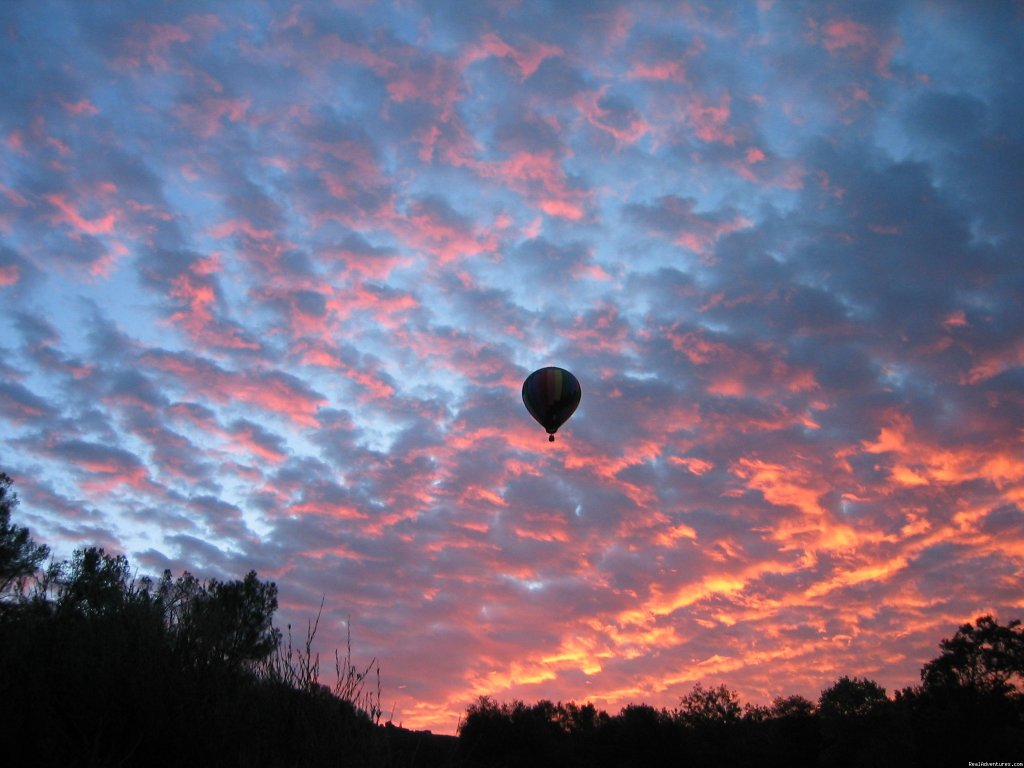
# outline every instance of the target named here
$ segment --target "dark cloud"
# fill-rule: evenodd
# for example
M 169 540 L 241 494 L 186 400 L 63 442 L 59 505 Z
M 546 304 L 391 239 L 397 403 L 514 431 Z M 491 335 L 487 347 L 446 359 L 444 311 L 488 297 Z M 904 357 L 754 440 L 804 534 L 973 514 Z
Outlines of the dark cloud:
M 686 199 L 673 195 L 666 195 L 651 204 L 628 204 L 622 209 L 626 217 L 641 224 L 654 232 L 671 237 L 677 243 L 699 253 L 707 252 L 721 236 L 744 226 L 744 220 L 734 209 L 704 213 L 695 212 L 696 201 L 692 198 Z
M 8 419 L 17 424 L 44 418 L 51 417 L 57 413 L 56 409 L 18 383 L 13 382 L 0 382 L 0 406 Z

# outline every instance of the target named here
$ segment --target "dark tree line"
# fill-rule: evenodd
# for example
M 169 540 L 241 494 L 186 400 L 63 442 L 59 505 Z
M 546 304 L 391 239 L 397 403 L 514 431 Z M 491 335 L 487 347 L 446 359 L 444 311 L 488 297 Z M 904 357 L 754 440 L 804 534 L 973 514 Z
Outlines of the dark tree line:
M 778 697 L 769 706 L 741 705 L 735 692 L 723 685 L 709 689 L 698 683 L 673 710 L 641 704 L 627 706 L 614 716 L 587 704 L 497 702 L 484 696 L 470 707 L 459 734 L 458 764 L 466 766 L 767 766 L 858 767 L 964 765 L 972 762 L 1021 760 L 1024 755 L 1024 696 L 1020 684 L 1024 668 L 1024 633 L 1018 620 L 1003 626 L 987 615 L 960 627 L 953 638 L 941 641 L 942 654 L 923 667 L 921 685 L 905 688 L 890 698 L 882 687 L 870 679 L 841 677 L 814 702 L 800 696 Z
M 45 565 L 50 551 L 10 521 L 18 501 L 9 477 L 0 471 L 0 745 L 4 754 L 24 756 L 17 764 L 76 766 L 622 766 L 927 766 L 1024 758 L 1024 630 L 1018 620 L 1004 625 L 985 615 L 940 642 L 940 655 L 923 666 L 920 684 L 889 695 L 871 679 L 841 677 L 814 701 L 798 696 L 779 697 L 768 705 L 743 705 L 729 687 L 696 685 L 673 710 L 632 703 L 613 716 L 589 703 L 499 703 L 485 696 L 469 707 L 457 739 L 381 725 L 379 667 L 353 665 L 350 647 L 343 658 L 335 653 L 335 687 L 320 684 L 319 657 L 311 650 L 317 624 L 312 623 L 298 649 L 273 624 L 278 589 L 252 572 L 237 581 L 199 580 L 189 574 L 134 578 L 126 559 L 93 547 L 76 551 L 70 561 Z
M 186 572 L 176 578 L 167 570 L 158 578 L 133 578 L 127 559 L 93 547 L 77 550 L 69 561 L 43 566 L 50 550 L 33 542 L 27 529 L 11 523 L 11 514 L 18 502 L 8 475 L 0 473 L 0 753 L 18 760 L 9 764 L 48 766 L 254 766 L 388 765 L 401 756 L 379 734 L 379 693 L 366 686 L 377 666 L 355 667 L 350 652 L 336 658 L 336 682 L 332 690 L 320 683 L 319 659 L 312 649 L 314 625 L 298 649 L 271 623 L 277 604 L 277 585 L 260 580 L 254 571 L 235 581 L 201 580 Z

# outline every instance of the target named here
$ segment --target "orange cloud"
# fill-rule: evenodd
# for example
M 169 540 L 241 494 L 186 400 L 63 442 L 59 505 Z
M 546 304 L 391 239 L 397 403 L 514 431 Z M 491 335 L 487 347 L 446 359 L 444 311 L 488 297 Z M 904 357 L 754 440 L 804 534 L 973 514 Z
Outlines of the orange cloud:
M 887 424 L 880 428 L 878 438 L 861 444 L 865 453 L 886 455 L 889 475 L 897 485 L 914 487 L 937 483 L 947 485 L 983 480 L 989 482 L 1000 490 L 1024 482 L 1024 460 L 1014 446 L 990 440 L 979 446 L 964 445 L 953 447 L 944 447 L 933 444 L 918 433 L 909 417 L 897 412 L 890 414 Z

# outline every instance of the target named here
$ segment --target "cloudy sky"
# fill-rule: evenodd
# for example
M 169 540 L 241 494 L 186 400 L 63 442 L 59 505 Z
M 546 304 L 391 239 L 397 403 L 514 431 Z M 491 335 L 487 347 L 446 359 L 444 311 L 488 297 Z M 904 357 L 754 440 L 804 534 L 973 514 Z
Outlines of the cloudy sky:
M 86 544 L 126 553 L 141 573 L 188 569 L 202 577 L 237 578 L 252 568 L 281 586 L 279 622 L 303 625 L 325 597 L 320 649 L 329 657 L 351 619 L 355 657 L 381 661 L 384 711 L 405 725 L 450 732 L 474 697 L 591 701 L 613 712 L 630 701 L 670 707 L 697 682 L 730 685 L 748 702 L 796 692 L 812 698 L 842 674 L 869 676 L 891 690 L 910 684 L 958 624 L 990 611 L 1003 621 L 1022 616 L 1024 569 L 1024 6 L 1018 2 L 678 2 L 41 2 L 0 4 L 0 462 L 22 498 L 18 519 L 63 557 Z M 555 363 L 581 379 L 583 403 L 553 444 L 526 413 L 519 390 L 528 372 Z

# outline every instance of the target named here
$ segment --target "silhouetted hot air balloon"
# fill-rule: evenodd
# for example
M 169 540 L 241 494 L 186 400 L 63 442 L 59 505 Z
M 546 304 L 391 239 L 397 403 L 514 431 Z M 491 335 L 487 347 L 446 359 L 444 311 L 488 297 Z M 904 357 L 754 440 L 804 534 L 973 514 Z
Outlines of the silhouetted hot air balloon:
M 523 384 L 522 395 L 526 407 L 535 420 L 543 426 L 550 435 L 549 441 L 554 441 L 554 435 L 558 429 L 575 411 L 581 399 L 581 388 L 579 382 L 573 374 L 566 370 L 558 367 L 545 367 L 530 374 Z

